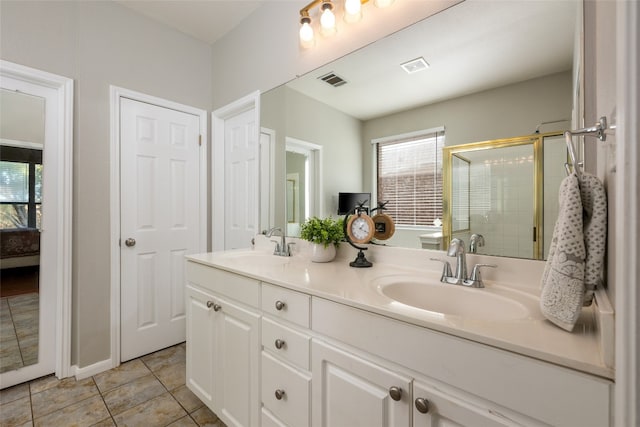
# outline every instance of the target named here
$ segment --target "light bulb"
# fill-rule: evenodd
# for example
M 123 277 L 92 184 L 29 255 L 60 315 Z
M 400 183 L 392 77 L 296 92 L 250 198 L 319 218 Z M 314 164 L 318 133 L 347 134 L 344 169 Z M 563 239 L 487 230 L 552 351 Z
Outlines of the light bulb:
M 299 32 L 300 45 L 304 48 L 311 48 L 314 44 L 314 33 L 313 29 L 310 24 L 310 18 L 304 16 L 301 20 L 301 26 Z
M 362 17 L 361 8 L 361 0 L 346 0 L 344 6 L 345 10 L 344 19 L 346 22 L 351 23 L 359 21 Z
M 335 16 L 332 10 L 334 8 L 330 2 L 324 2 L 321 7 L 322 9 L 322 14 L 320 20 L 323 35 L 329 36 L 334 34 L 336 30 L 336 21 Z
M 394 1 L 395 0 L 374 0 L 374 3 L 376 7 L 381 8 L 385 8 L 391 5 Z

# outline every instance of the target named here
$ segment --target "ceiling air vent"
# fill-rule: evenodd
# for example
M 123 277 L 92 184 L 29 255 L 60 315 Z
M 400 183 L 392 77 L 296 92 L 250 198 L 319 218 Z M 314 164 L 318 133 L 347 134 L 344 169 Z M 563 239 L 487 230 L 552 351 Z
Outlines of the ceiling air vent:
M 344 79 L 338 76 L 332 72 L 329 73 L 319 77 L 318 78 L 323 81 L 335 87 L 338 87 L 343 85 L 347 83 Z
M 409 74 L 425 70 L 429 68 L 429 64 L 425 61 L 423 57 L 419 57 L 401 64 L 401 67 Z

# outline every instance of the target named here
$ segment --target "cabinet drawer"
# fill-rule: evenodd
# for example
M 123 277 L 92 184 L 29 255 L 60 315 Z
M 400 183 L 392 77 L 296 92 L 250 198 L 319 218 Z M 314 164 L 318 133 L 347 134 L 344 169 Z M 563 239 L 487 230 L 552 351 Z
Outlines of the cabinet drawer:
M 311 378 L 306 376 L 273 357 L 269 353 L 262 351 L 262 390 L 261 394 L 263 405 L 286 425 L 298 427 L 308 426 L 310 422 L 309 400 L 310 394 Z M 279 400 L 276 396 L 276 391 L 284 392 Z
M 277 356 L 305 370 L 310 370 L 310 336 L 299 332 L 263 317 L 262 320 L 262 346 Z
M 280 287 L 263 283 L 262 288 L 261 308 L 264 312 L 307 328 L 309 327 L 310 296 L 308 295 Z
M 194 284 L 205 289 L 216 293 L 220 295 L 226 296 L 253 307 L 259 307 L 259 293 L 260 289 L 259 282 L 253 279 L 249 278 L 212 267 L 203 265 L 192 261 L 187 261 L 186 272 L 188 284 Z
M 261 427 L 288 427 L 279 420 L 269 411 L 262 406 L 261 415 Z

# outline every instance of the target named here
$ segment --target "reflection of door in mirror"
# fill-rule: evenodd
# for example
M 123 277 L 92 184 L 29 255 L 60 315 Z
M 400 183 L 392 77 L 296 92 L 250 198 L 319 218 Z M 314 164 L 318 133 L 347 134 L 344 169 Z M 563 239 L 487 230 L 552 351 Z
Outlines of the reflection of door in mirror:
M 317 188 L 321 180 L 321 169 L 320 165 L 321 153 L 321 147 L 317 145 L 291 138 L 286 138 L 286 213 L 287 235 L 297 237 L 300 233 L 300 226 L 307 218 L 318 215 L 320 204 L 319 198 L 321 193 Z
M 10 371 L 38 363 L 39 335 L 39 306 L 40 244 L 42 190 L 42 163 L 45 134 L 45 98 L 2 88 L 0 95 L 0 136 L 1 140 L 0 161 L 0 260 L 2 285 L 0 289 L 0 321 L 2 332 L 2 356 L 0 360 L 0 372 Z

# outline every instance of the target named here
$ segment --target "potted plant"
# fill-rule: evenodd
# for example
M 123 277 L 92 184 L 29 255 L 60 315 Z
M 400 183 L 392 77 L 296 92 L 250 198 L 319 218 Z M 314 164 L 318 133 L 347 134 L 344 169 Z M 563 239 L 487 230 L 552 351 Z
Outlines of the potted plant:
M 301 238 L 312 243 L 312 253 L 311 260 L 314 262 L 328 262 L 334 260 L 336 253 L 336 248 L 341 240 L 344 238 L 343 227 L 343 220 L 328 218 L 321 219 L 317 217 L 311 217 L 304 222 L 301 226 L 300 233 Z

